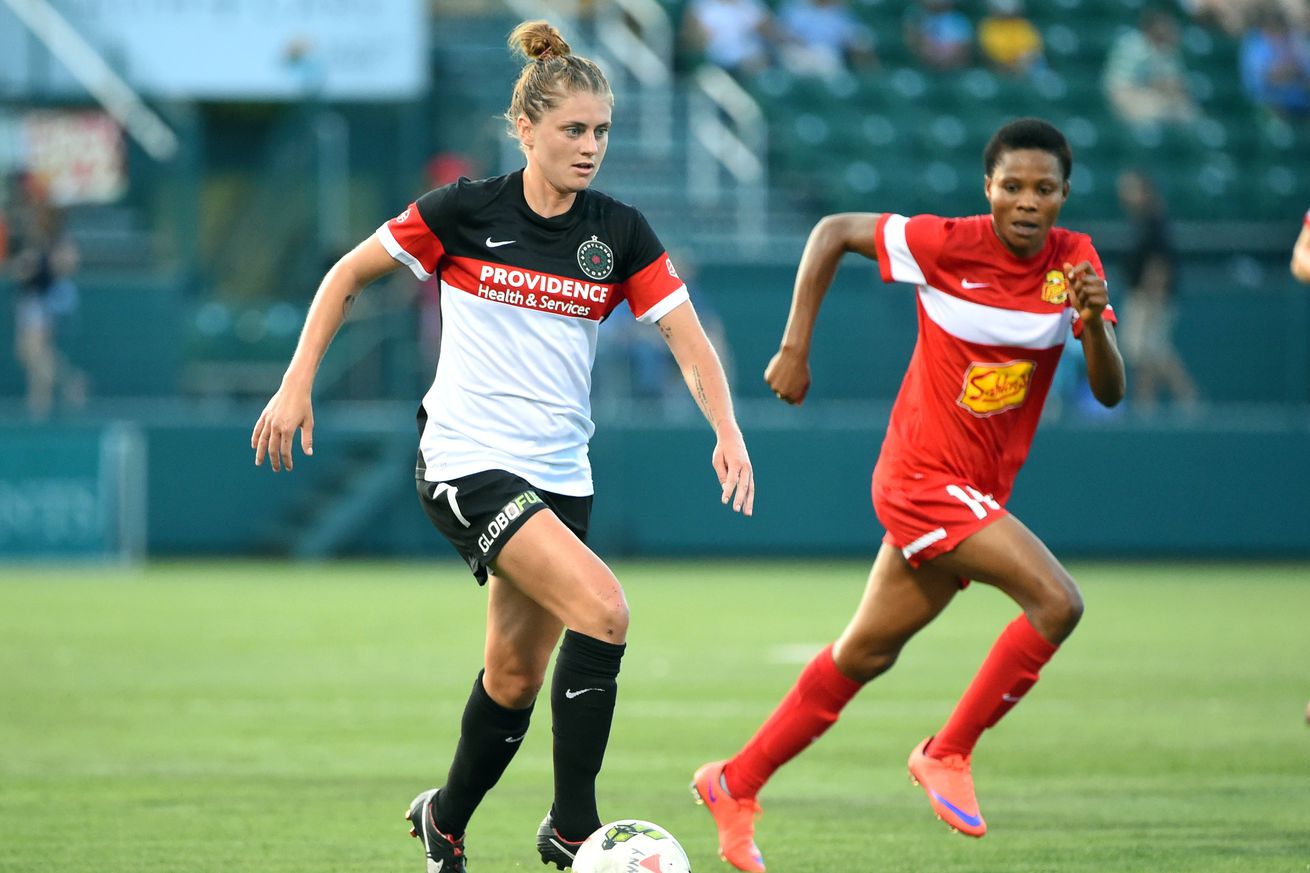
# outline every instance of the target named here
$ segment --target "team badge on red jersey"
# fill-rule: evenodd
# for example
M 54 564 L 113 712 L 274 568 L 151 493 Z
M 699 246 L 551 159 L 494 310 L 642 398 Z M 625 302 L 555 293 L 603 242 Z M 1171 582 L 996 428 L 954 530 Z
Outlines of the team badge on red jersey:
M 1048 303 L 1057 304 L 1062 304 L 1068 299 L 1068 287 L 1067 280 L 1063 272 L 1058 270 L 1051 270 L 1046 274 L 1042 291 L 1042 300 Z
M 614 267 L 614 257 L 611 248 L 593 235 L 589 240 L 582 242 L 577 251 L 577 259 L 579 266 L 586 275 L 594 280 L 602 280 L 610 275 Z

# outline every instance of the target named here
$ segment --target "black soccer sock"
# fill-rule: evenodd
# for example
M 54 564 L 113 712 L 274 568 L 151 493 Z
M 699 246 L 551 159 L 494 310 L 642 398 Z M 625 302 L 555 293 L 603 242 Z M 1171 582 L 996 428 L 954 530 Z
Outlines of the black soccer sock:
M 479 671 L 461 720 L 461 736 L 445 783 L 433 808 L 434 820 L 440 830 L 454 837 L 462 836 L 473 813 L 485 795 L 496 783 L 520 747 L 529 725 L 532 707 L 517 710 L 504 708 L 490 697 L 483 686 L 484 671 Z
M 552 680 L 551 699 L 553 720 L 555 796 L 552 810 L 556 830 L 567 840 L 581 840 L 593 832 L 600 824 L 596 806 L 595 787 L 611 729 L 617 689 L 617 678 L 625 646 L 611 644 L 568 629 L 559 652 Z

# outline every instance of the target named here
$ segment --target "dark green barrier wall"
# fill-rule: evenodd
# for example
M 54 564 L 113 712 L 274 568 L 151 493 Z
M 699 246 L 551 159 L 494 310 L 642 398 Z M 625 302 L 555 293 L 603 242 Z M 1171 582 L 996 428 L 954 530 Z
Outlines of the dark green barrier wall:
M 1216 426 L 1193 429 L 1108 427 L 1094 430 L 1049 426 L 1039 436 L 1032 455 L 1009 507 L 1060 553 L 1102 555 L 1310 554 L 1310 464 L 1306 451 L 1310 421 L 1257 428 Z M 776 554 L 871 553 L 882 533 L 870 508 L 869 478 L 882 430 L 838 424 L 806 426 L 801 417 L 795 426 L 757 426 L 748 432 L 760 489 L 754 519 L 732 517 L 719 506 L 717 485 L 708 470 L 709 439 L 699 432 L 614 429 L 596 442 L 598 541 L 616 550 L 655 554 L 685 551 Z
M 85 426 L 17 426 L 0 423 L 0 554 L 12 558 L 32 558 L 55 554 L 69 558 L 137 557 L 144 544 L 142 441 L 134 428 Z
M 1204 557 L 1230 555 L 1310 555 L 1310 419 L 1195 424 L 1183 428 L 1049 425 L 1040 432 L 1029 463 L 1021 476 L 1010 508 L 1062 555 Z M 752 554 L 872 554 L 882 533 L 869 504 L 869 475 L 882 433 L 879 425 L 803 409 L 778 416 L 762 410 L 748 429 L 759 488 L 755 518 L 745 519 L 724 510 L 709 462 L 711 443 L 708 429 L 698 425 L 648 427 L 602 422 L 592 448 L 598 489 L 592 541 L 601 555 Z M 318 427 L 315 459 L 298 460 L 294 473 L 275 476 L 250 464 L 249 426 L 149 428 L 151 545 L 154 554 L 220 553 L 268 550 L 304 495 L 332 480 L 340 458 L 353 444 L 378 438 L 329 416 Z M 358 532 L 347 548 L 351 553 L 453 557 L 419 510 L 411 482 L 413 451 L 403 439 L 388 455 L 395 472 L 394 496 Z M 398 411 L 396 427 L 407 427 Z

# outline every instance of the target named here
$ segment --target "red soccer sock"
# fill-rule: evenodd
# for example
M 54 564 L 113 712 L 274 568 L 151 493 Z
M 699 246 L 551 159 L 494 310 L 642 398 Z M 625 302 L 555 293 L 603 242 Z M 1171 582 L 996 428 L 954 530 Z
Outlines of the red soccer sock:
M 863 685 L 839 672 L 833 659 L 833 646 L 829 645 L 806 666 L 795 684 L 768 719 L 735 757 L 728 762 L 724 771 L 725 788 L 737 799 L 753 798 L 776 770 L 798 754 L 836 722 L 842 709 Z
M 945 725 L 934 737 L 927 752 L 933 757 L 941 758 L 951 755 L 969 756 L 983 730 L 996 724 L 1023 696 L 1037 681 L 1041 667 L 1047 663 L 1059 647 L 1039 635 L 1025 615 L 1021 615 L 1004 629 Z

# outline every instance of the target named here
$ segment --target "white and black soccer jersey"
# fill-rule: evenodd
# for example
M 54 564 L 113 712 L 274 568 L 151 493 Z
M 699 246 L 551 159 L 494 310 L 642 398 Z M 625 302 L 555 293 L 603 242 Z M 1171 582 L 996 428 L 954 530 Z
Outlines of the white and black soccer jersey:
M 599 325 L 625 298 L 638 321 L 653 323 L 688 299 L 688 292 L 652 229 L 636 209 L 593 190 L 579 191 L 569 212 L 546 219 L 534 213 L 524 200 L 522 171 L 479 181 L 462 180 L 427 193 L 375 232 L 385 249 L 423 280 L 436 276 L 440 286 L 441 346 L 435 377 L 420 410 L 420 476 L 434 483 L 490 469 L 505 469 L 542 488 L 565 495 L 584 496 L 593 493 L 587 443 L 595 428 L 590 415 L 590 385 Z

